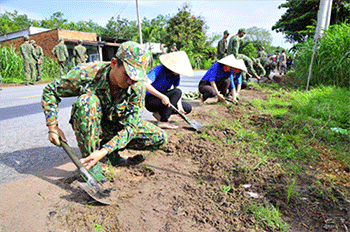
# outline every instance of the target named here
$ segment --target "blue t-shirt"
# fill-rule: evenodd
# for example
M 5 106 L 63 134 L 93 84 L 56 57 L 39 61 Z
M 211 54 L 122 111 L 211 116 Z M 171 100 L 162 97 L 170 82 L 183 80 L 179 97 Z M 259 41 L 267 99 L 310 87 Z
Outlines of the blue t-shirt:
M 152 69 L 147 75 L 147 76 L 152 82 L 152 86 L 157 90 L 161 92 L 165 92 L 169 90 L 172 86 L 176 87 L 179 86 L 180 82 L 180 75 L 171 75 L 172 72 L 163 65 L 161 64 Z M 146 92 L 147 95 L 150 92 Z
M 234 79 L 237 79 L 237 83 L 240 84 L 241 84 L 241 75 L 239 74 L 235 74 L 234 78 L 233 75 L 233 70 L 229 71 L 230 72 L 225 72 L 224 67 L 225 65 L 217 62 L 212 65 L 202 78 L 202 80 L 209 81 L 220 81 L 221 79 L 229 77 L 231 81 L 229 88 L 231 91 L 234 87 L 235 89 Z

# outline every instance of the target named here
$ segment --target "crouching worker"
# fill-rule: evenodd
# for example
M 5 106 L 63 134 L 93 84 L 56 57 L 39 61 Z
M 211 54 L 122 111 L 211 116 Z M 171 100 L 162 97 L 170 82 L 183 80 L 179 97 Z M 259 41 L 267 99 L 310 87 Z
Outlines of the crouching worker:
M 92 174 L 97 180 L 101 180 L 104 176 L 99 160 L 107 156 L 113 166 L 127 164 L 127 160 L 119 156 L 118 151 L 124 149 L 146 150 L 159 149 L 166 145 L 167 135 L 163 130 L 153 124 L 140 119 L 142 109 L 144 106 L 145 88 L 142 82 L 146 77 L 146 70 L 150 54 L 138 43 L 129 41 L 122 44 L 110 62 L 98 62 L 88 63 L 74 68 L 66 75 L 53 81 L 44 88 L 42 98 L 42 105 L 46 118 L 46 125 L 48 126 L 49 140 L 56 145 L 60 146 L 60 140 L 67 142 L 62 130 L 58 127 L 57 120 L 58 104 L 62 97 L 79 96 L 72 106 L 70 122 L 75 133 L 82 156 L 81 162 Z
M 198 86 L 199 91 L 202 95 L 201 99 L 203 103 L 209 98 L 217 96 L 218 98 L 218 102 L 226 102 L 225 97 L 229 97 L 229 90 L 231 91 L 232 99 L 237 102 L 237 93 L 239 93 L 241 89 L 242 82 L 241 75 L 242 71 L 247 71 L 246 67 L 243 60 L 237 60 L 232 54 L 225 57 L 212 65 L 202 78 Z M 236 80 L 236 86 L 235 82 Z
M 177 113 L 170 107 L 170 103 L 178 109 L 181 113 L 187 114 L 191 112 L 192 108 L 189 103 L 182 101 L 182 91 L 178 88 L 180 84 L 180 75 L 187 76 L 193 76 L 194 74 L 187 54 L 183 51 L 178 51 L 162 55 L 159 57 L 161 64 L 157 66 L 148 73 L 148 82 L 144 82 L 147 90 L 145 99 L 146 103 L 145 106 L 148 111 L 153 112 L 153 116 L 157 119 L 157 125 L 164 129 L 176 129 L 177 125 L 172 125 L 168 120 L 172 114 Z

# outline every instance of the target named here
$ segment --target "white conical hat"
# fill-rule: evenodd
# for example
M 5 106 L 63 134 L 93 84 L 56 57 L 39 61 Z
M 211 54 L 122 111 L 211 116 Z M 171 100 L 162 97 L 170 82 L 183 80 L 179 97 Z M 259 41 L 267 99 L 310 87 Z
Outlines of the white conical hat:
M 166 54 L 161 55 L 159 58 L 160 62 L 166 67 L 170 70 L 181 75 L 192 77 L 194 74 L 191 64 L 187 55 L 185 51 L 179 51 L 177 52 L 173 52 Z
M 218 63 L 219 63 L 235 68 L 239 69 L 243 71 L 247 72 L 247 69 L 245 65 L 243 60 L 242 59 L 238 59 L 238 61 L 232 54 L 230 55 L 225 57 L 219 60 Z

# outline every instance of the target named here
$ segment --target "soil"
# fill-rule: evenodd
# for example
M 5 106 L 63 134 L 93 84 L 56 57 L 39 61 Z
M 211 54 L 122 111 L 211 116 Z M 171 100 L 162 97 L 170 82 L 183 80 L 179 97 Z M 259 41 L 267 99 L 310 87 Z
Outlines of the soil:
M 235 130 L 229 127 L 209 126 L 224 119 L 240 120 L 245 126 L 258 128 L 262 126 L 279 127 L 283 126 L 283 119 L 278 119 L 262 114 L 249 104 L 250 99 L 259 98 L 265 101 L 270 93 L 252 89 L 241 92 L 242 101 L 237 104 L 217 104 L 214 99 L 203 105 L 194 108 L 188 117 L 195 120 L 205 127 L 200 131 L 194 131 L 179 116 L 172 116 L 171 120 L 180 127 L 175 130 L 167 130 L 169 141 L 166 149 L 154 151 L 124 151 L 120 154 L 125 158 L 141 154 L 145 160 L 132 166 L 111 168 L 105 161 L 102 165 L 107 172 L 112 170 L 113 182 L 107 183 L 108 187 L 113 187 L 113 203 L 107 206 L 96 202 L 79 186 L 78 181 L 82 181 L 74 166 L 70 164 L 40 173 L 35 176 L 1 186 L 0 219 L 0 231 L 279 231 L 265 221 L 256 219 L 251 208 L 255 205 L 266 206 L 272 205 L 279 210 L 281 218 L 291 226 L 286 231 L 349 231 L 350 227 L 350 175 L 344 163 L 329 157 L 333 151 L 316 142 L 309 145 L 319 150 L 319 160 L 311 166 L 303 166 L 300 175 L 291 175 L 284 172 L 278 159 L 267 158 L 264 165 L 257 165 L 257 159 L 249 151 L 249 145 L 235 140 Z M 288 188 L 294 181 L 298 194 L 288 194 Z M 243 146 L 246 153 L 238 154 L 238 148 Z M 328 177 L 332 177 L 336 184 L 330 185 Z M 199 101 L 192 101 L 194 105 L 199 105 Z M 259 221 L 263 223 L 258 226 Z

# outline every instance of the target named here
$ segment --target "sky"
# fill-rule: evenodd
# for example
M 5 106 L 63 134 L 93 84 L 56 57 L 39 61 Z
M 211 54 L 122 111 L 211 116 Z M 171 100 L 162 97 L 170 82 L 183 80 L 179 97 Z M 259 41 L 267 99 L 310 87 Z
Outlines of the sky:
M 242 27 L 249 28 L 254 26 L 268 30 L 271 34 L 273 38 L 272 45 L 290 49 L 293 45 L 284 40 L 284 35 L 271 30 L 271 28 L 281 17 L 285 13 L 286 9 L 278 9 L 278 6 L 287 0 L 220 0 L 212 1 L 190 0 L 185 1 L 175 0 L 168 1 L 164 0 L 153 1 L 149 0 L 138 0 L 140 18 L 152 19 L 160 14 L 166 16 L 174 16 L 182 6 L 186 3 L 190 6 L 191 12 L 196 16 L 201 16 L 209 28 L 207 32 L 209 36 L 213 33 L 222 33 L 226 30 L 230 31 L 230 37 L 237 33 L 238 29 Z M 37 20 L 48 19 L 56 12 L 62 12 L 64 18 L 70 22 L 87 21 L 91 20 L 104 27 L 110 18 L 118 16 L 132 20 L 137 20 L 136 0 L 130 0 L 126 1 L 118 0 L 18 0 L 0 0 L 0 13 L 19 11 L 18 14 L 26 14 L 30 19 Z

